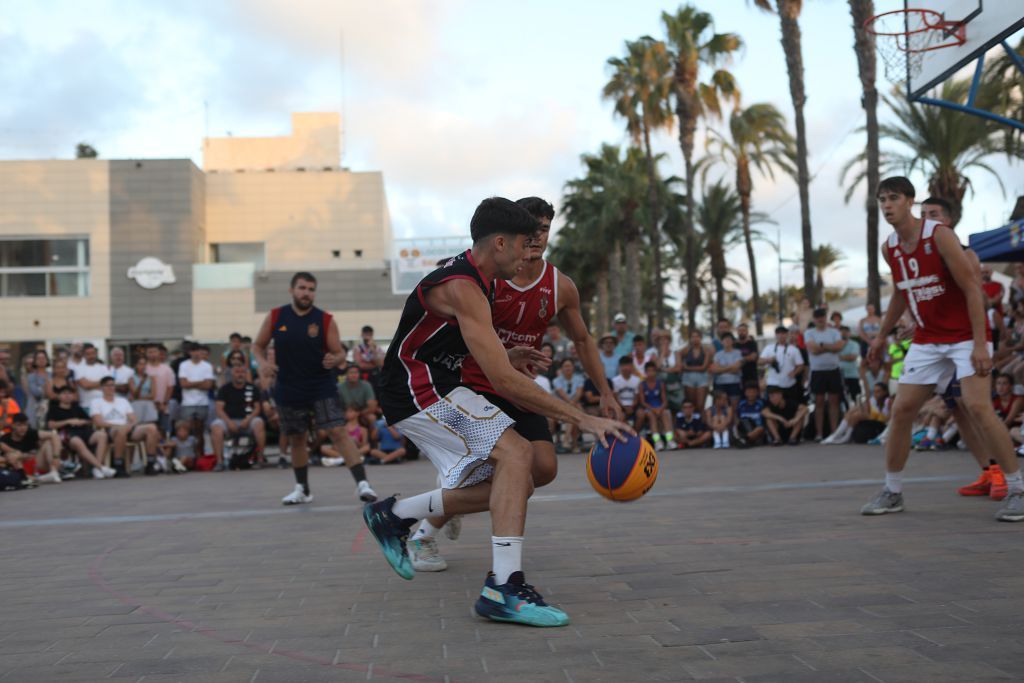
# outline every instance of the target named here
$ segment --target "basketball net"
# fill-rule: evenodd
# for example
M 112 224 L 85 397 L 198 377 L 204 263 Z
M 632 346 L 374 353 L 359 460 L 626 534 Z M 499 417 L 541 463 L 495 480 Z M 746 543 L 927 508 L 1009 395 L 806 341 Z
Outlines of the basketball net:
M 887 12 L 869 18 L 864 25 L 866 30 L 876 36 L 876 49 L 883 63 L 886 79 L 895 84 L 904 82 L 909 78 L 913 81 L 921 72 L 925 54 L 929 51 L 962 45 L 965 41 L 965 26 L 962 22 L 946 21 L 940 12 L 924 9 L 906 9 Z

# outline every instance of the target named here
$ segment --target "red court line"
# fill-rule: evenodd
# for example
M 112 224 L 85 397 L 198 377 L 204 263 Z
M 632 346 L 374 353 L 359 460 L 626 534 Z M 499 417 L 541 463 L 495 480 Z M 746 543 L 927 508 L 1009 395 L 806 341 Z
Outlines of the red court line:
M 196 622 L 170 614 L 158 608 L 147 605 L 140 599 L 120 591 L 112 586 L 102 574 L 102 567 L 107 558 L 125 542 L 109 547 L 94 558 L 89 570 L 89 578 L 95 586 L 124 604 L 136 607 L 139 611 L 212 640 L 225 644 L 242 647 L 257 653 L 283 657 L 296 661 L 316 664 L 332 668 L 365 673 L 369 672 L 369 664 L 344 663 L 298 651 L 272 649 L 274 643 L 246 641 L 242 638 L 210 628 L 201 628 Z M 445 679 L 418 674 L 398 672 L 375 666 L 372 674 L 377 677 L 416 681 L 427 683 L 445 683 Z M 357 542 L 361 545 L 367 529 L 364 528 L 353 543 L 354 549 Z M 447 683 L 458 683 L 453 679 L 449 678 Z
M 368 530 L 365 526 L 358 533 L 352 543 L 350 548 L 352 553 L 360 553 L 363 549 L 363 543 Z

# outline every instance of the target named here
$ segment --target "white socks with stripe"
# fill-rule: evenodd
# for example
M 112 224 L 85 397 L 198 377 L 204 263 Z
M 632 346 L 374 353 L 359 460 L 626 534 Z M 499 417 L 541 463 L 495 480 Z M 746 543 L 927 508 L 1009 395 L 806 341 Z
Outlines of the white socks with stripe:
M 510 575 L 515 572 L 521 570 L 521 561 L 523 537 L 502 537 L 492 536 L 492 570 L 495 575 L 495 582 L 499 585 L 507 583 Z
M 1022 479 L 1022 474 L 1020 469 L 1011 474 L 1004 474 L 1005 480 L 1010 494 L 1024 492 L 1024 479 Z
M 419 520 L 429 517 L 437 517 L 444 516 L 442 489 L 438 488 L 432 491 L 407 498 L 398 499 L 391 510 L 398 518 Z
M 902 493 L 902 472 L 894 473 L 886 472 L 885 479 L 885 488 L 892 493 Z

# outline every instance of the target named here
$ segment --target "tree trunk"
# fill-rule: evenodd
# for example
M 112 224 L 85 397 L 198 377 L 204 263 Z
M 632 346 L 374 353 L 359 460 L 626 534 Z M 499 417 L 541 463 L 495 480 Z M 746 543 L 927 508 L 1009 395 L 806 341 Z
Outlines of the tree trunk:
M 786 59 L 791 97 L 794 106 L 797 150 L 798 185 L 801 208 L 801 227 L 803 254 L 803 275 L 805 294 L 812 302 L 816 302 L 813 257 L 813 244 L 809 200 L 809 185 L 810 181 L 807 157 L 808 153 L 804 115 L 804 106 L 806 99 L 802 58 L 801 35 L 798 20 L 801 2 L 797 0 L 777 0 L 781 26 L 782 44 Z
M 725 300 L 724 277 L 716 275 L 714 279 L 715 283 L 715 319 L 712 324 L 725 317 L 724 298 Z
M 752 184 L 750 176 L 749 163 L 745 157 L 737 161 L 737 189 L 740 199 L 745 246 L 748 258 L 752 291 L 755 326 L 757 336 L 761 336 L 763 332 L 763 315 L 757 276 L 756 261 L 752 241 L 750 223 Z
M 880 297 L 879 251 L 879 211 L 876 192 L 880 180 L 879 131 L 877 114 L 878 94 L 876 86 L 876 76 L 877 66 L 875 36 L 864 29 L 865 20 L 874 15 L 873 0 L 848 0 L 852 18 L 859 75 L 862 87 L 862 104 L 866 114 L 867 146 L 866 150 L 867 170 L 867 195 L 865 205 L 867 216 L 867 247 L 868 263 L 867 302 L 875 306 L 876 311 L 882 311 Z
M 624 246 L 625 258 L 625 312 L 629 329 L 635 331 L 640 330 L 640 314 L 642 310 L 641 295 L 641 272 L 639 254 L 639 231 L 634 225 L 627 230 L 627 235 Z
M 611 330 L 611 317 L 623 310 L 622 267 L 622 248 L 620 240 L 615 239 L 609 258 L 608 275 L 608 283 L 609 293 L 608 297 L 609 313 L 605 330 Z
M 685 241 L 686 310 L 688 330 L 696 329 L 696 313 L 699 302 L 698 282 L 696 273 L 698 261 L 696 257 L 695 229 L 694 172 L 693 162 L 694 140 L 697 125 L 696 116 L 697 109 L 691 101 L 694 96 L 687 89 L 688 85 L 695 85 L 696 72 L 690 73 L 677 63 L 675 78 L 676 82 L 676 112 L 679 125 L 679 139 L 685 167 L 686 196 Z
M 595 336 L 600 335 L 611 329 L 609 311 L 609 268 L 607 263 L 603 263 L 596 274 L 596 281 L 597 299 L 595 320 L 591 326 L 591 331 Z
M 661 263 L 661 241 L 660 237 L 658 191 L 655 166 L 650 139 L 650 132 L 645 125 L 643 132 L 644 140 L 644 150 L 646 158 L 648 181 L 648 226 L 653 254 L 654 278 L 653 282 L 655 295 L 652 306 L 656 318 L 649 318 L 649 324 L 655 324 L 660 328 L 664 326 L 664 293 Z

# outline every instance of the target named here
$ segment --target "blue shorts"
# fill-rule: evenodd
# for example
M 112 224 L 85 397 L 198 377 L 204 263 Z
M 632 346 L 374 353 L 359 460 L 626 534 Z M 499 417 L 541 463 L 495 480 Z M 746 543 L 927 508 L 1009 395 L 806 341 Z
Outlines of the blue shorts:
M 715 391 L 724 391 L 730 399 L 742 397 L 743 393 L 742 384 L 738 383 L 724 383 L 722 384 L 715 384 Z

